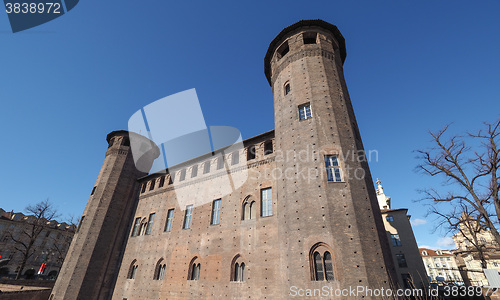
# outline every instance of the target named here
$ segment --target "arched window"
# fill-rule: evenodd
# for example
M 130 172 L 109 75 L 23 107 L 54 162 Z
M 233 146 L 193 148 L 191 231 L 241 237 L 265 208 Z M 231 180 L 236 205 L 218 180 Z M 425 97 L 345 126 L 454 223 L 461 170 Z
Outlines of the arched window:
M 325 251 L 323 257 L 324 271 L 326 280 L 329 281 L 335 280 L 334 279 L 333 266 L 332 257 L 330 253 L 331 252 Z
M 154 278 L 152 279 L 157 280 L 163 280 L 165 273 L 166 268 L 166 264 L 164 262 L 163 258 L 160 258 L 156 265 L 155 269 Z
M 133 260 L 129 268 L 128 275 L 127 274 L 127 279 L 135 279 L 137 271 L 138 266 L 137 261 L 138 260 Z
M 311 280 L 316 281 L 331 281 L 335 280 L 334 269 L 334 264 L 331 248 L 327 245 L 323 243 L 318 243 L 312 247 L 310 252 L 310 256 Z
M 256 215 L 256 202 L 249 198 L 251 197 L 249 196 L 243 201 L 242 210 L 242 220 L 247 220 L 254 219 Z
M 315 280 L 318 281 L 322 281 L 324 280 L 323 269 L 322 257 L 321 256 L 318 252 L 314 252 L 314 257 L 313 255 L 314 261 L 314 270 Z
M 188 280 L 199 280 L 201 265 L 197 257 L 193 258 L 190 264 L 188 276 Z
M 234 270 L 234 274 L 233 281 L 239 281 L 239 264 L 237 263 L 236 262 Z
M 245 262 L 244 264 L 243 259 L 238 253 L 233 259 L 231 265 L 231 281 L 236 282 L 241 282 L 245 281 Z

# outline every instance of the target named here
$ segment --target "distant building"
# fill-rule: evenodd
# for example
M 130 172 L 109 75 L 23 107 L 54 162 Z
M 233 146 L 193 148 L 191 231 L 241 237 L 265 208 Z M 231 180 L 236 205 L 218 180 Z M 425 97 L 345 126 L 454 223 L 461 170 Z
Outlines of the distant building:
M 407 215 L 407 209 L 391 209 L 391 198 L 386 196 L 381 185 L 381 181 L 377 179 L 377 196 L 382 215 L 385 228 L 390 244 L 399 284 L 405 288 L 422 288 L 427 286 L 428 282 L 425 270 L 412 229 L 411 225 L 409 220 L 411 216 Z
M 439 281 L 452 282 L 460 284 L 463 283 L 462 277 L 459 270 L 455 257 L 450 250 L 434 250 L 426 248 L 419 248 L 420 253 L 424 262 L 425 268 L 428 275 L 431 281 Z
M 55 280 L 61 267 L 75 231 L 75 226 L 51 220 L 46 222 L 46 226 L 35 241 L 34 246 L 35 252 L 27 261 L 22 274 L 24 278 L 32 278 L 40 272 L 40 267 L 44 264 L 44 268 L 40 275 Z M 30 222 L 34 217 L 19 213 L 7 212 L 0 208 L 0 278 L 5 277 L 15 277 L 19 270 L 22 259 L 22 254 L 15 248 L 20 246 L 14 242 L 10 236 L 11 233 L 15 240 L 23 240 L 24 236 L 23 232 L 30 229 Z
M 457 263 L 459 268 L 462 272 L 462 276 L 467 285 L 480 286 L 488 286 L 489 284 L 483 271 L 483 266 L 481 263 L 481 255 L 484 259 L 486 264 L 486 269 L 495 269 L 500 272 L 500 248 L 489 230 L 475 228 L 480 231 L 476 233 L 475 240 L 471 235 L 464 224 L 460 224 L 461 230 L 453 235 L 453 238 L 457 249 L 452 252 L 457 256 Z M 478 247 L 482 249 L 480 254 L 479 252 Z M 475 221 L 469 221 L 473 223 Z

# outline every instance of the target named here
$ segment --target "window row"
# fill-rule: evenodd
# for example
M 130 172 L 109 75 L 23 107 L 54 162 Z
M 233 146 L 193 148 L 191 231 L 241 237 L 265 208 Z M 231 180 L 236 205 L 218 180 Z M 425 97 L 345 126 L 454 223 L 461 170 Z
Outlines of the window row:
M 334 260 L 331 249 L 326 243 L 318 243 L 311 248 L 309 258 L 311 270 L 311 281 L 334 281 L 335 279 Z M 246 280 L 245 269 L 246 271 L 246 264 L 244 258 L 238 254 L 232 260 L 230 264 L 230 281 L 237 282 L 242 282 Z M 195 256 L 191 260 L 188 267 L 188 271 L 186 279 L 193 281 L 200 280 L 200 276 L 202 272 L 203 261 L 199 257 Z M 166 271 L 166 263 L 162 257 L 157 262 L 152 276 L 154 280 L 164 280 L 167 269 Z M 137 260 L 133 260 L 129 268 L 127 275 L 127 279 L 134 279 L 136 278 L 139 266 Z
M 134 223 L 131 235 L 132 237 L 142 235 L 150 235 L 151 233 L 155 217 L 155 213 L 151 213 L 147 219 L 144 217 L 136 217 Z M 261 217 L 268 217 L 273 215 L 272 187 L 261 189 L 261 199 L 260 203 L 261 209 Z M 249 197 L 248 197 L 243 201 L 242 208 L 242 220 L 254 219 L 256 215 L 255 211 L 257 206 L 256 202 Z M 212 201 L 212 212 L 210 220 L 210 225 L 216 225 L 220 224 L 222 205 L 222 199 L 217 199 Z M 192 221 L 194 208 L 193 205 L 187 205 L 184 212 L 184 217 L 182 225 L 182 229 L 190 229 Z M 168 210 L 164 228 L 164 232 L 171 232 L 174 218 L 175 209 L 173 208 Z
M 231 276 L 230 280 L 236 282 L 241 282 L 245 281 L 245 264 L 240 255 L 237 255 L 233 260 L 231 264 Z M 194 257 L 190 262 L 187 276 L 187 280 L 195 281 L 200 279 L 201 269 L 201 263 L 199 257 Z M 153 275 L 153 280 L 162 280 L 165 278 L 166 270 L 166 264 L 163 258 L 160 258 L 156 264 Z M 137 260 L 133 260 L 129 268 L 127 275 L 127 279 L 134 279 L 136 278 L 139 266 Z
M 155 189 L 157 178 L 155 178 L 147 182 L 143 183 L 141 189 L 141 193 L 145 193 L 149 182 L 149 192 Z M 273 140 L 268 141 L 264 142 L 264 155 L 268 155 L 274 153 L 273 144 Z M 252 145 L 247 148 L 247 162 L 256 158 L 256 152 L 255 145 Z M 201 163 L 201 167 L 203 174 L 208 174 L 211 170 L 211 160 Z M 223 169 L 225 164 L 226 158 L 222 156 L 217 159 L 215 166 L 217 170 Z M 236 151 L 231 154 L 231 165 L 235 165 L 239 164 L 240 160 L 238 151 Z M 177 172 L 179 182 L 184 181 L 187 175 L 187 169 L 183 169 Z M 190 174 L 191 178 L 198 176 L 199 170 L 199 166 L 194 164 L 191 168 L 191 172 Z M 160 176 L 158 187 L 160 188 L 164 186 L 167 179 L 167 175 Z M 167 185 L 173 184 L 175 180 L 176 174 L 177 173 L 171 173 L 168 179 Z M 94 187 L 92 194 L 94 193 L 95 189 Z

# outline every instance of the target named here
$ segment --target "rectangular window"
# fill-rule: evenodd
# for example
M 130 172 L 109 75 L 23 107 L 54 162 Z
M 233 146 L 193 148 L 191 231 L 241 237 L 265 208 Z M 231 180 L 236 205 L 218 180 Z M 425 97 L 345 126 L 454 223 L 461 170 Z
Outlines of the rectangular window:
M 203 173 L 206 174 L 210 172 L 210 161 L 207 161 L 206 163 L 205 161 Z
M 165 175 L 164 175 L 160 177 L 159 188 L 160 186 L 160 188 L 164 186 L 165 179 Z
M 264 217 L 271 216 L 273 215 L 272 208 L 272 188 L 261 189 L 261 216 Z
M 341 182 L 342 180 L 340 168 L 337 155 L 326 155 L 325 158 L 325 163 L 327 174 L 328 182 Z
M 144 234 L 149 235 L 151 234 L 151 232 L 154 220 L 155 214 L 156 213 L 151 213 L 149 216 L 148 222 L 147 224 L 146 233 Z
M 220 220 L 221 201 L 221 199 L 218 199 L 213 201 L 212 216 L 211 221 L 211 225 L 215 225 L 219 224 Z
M 91 192 L 91 195 L 94 195 L 96 188 L 96 186 L 94 186 Z
M 169 209 L 167 215 L 167 219 L 164 231 L 166 232 L 170 232 L 171 230 L 173 219 L 174 213 L 174 209 Z
M 135 220 L 133 229 L 131 237 L 132 236 L 137 236 L 139 232 L 140 225 L 141 219 L 140 217 L 137 217 Z
M 142 186 L 141 193 L 144 193 L 145 192 L 147 183 L 144 183 Z
M 151 180 L 150 187 L 149 191 L 150 189 L 150 191 L 154 189 L 155 185 L 155 179 L 153 179 L 154 180 Z
M 404 254 L 396 254 L 396 256 L 398 263 L 399 267 L 403 267 L 406 268 L 407 266 L 407 264 L 406 259 Z
M 224 166 L 224 156 L 222 156 L 218 158 L 217 163 L 217 170 L 222 169 Z
M 192 215 L 193 211 L 193 205 L 188 205 L 186 208 L 185 212 L 185 216 L 184 220 L 183 229 L 189 229 L 191 224 Z
M 400 239 L 400 238 L 398 234 L 392 234 L 391 237 L 393 244 L 393 246 L 397 247 L 402 245 Z
M 170 174 L 169 184 L 173 184 L 175 180 L 175 171 L 171 171 L 173 172 Z
M 192 168 L 192 172 L 191 176 L 192 178 L 197 176 L 198 170 L 198 165 L 194 165 Z
M 298 107 L 299 116 L 299 120 L 304 120 L 312 118 L 312 114 L 310 102 L 305 104 L 301 105 Z
M 393 216 L 386 216 L 386 220 L 389 222 L 393 222 L 394 220 Z
M 255 147 L 254 145 L 247 147 L 247 160 L 251 160 L 256 158 Z
M 182 169 L 180 173 L 179 181 L 183 181 L 185 179 L 186 173 L 186 169 Z
M 268 155 L 273 153 L 273 145 L 272 141 L 267 141 L 266 143 L 265 141 L 264 148 L 264 155 Z
M 239 163 L 239 153 L 240 152 L 236 151 L 232 153 L 232 165 L 235 165 Z

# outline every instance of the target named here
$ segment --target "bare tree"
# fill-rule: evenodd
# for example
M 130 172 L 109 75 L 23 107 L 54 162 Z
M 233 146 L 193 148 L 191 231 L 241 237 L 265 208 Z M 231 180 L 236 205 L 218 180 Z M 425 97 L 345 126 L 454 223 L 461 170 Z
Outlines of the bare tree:
M 35 242 L 44 229 L 48 227 L 47 223 L 55 218 L 57 214 L 56 210 L 47 198 L 46 200 L 40 202 L 26 207 L 25 211 L 28 215 L 26 221 L 26 225 L 19 236 L 14 236 L 10 231 L 7 236 L 14 242 L 16 251 L 22 255 L 22 259 L 16 279 L 19 279 L 28 260 L 36 251 Z
M 466 243 L 453 252 L 457 255 L 465 255 L 470 254 L 477 257 L 480 261 L 483 268 L 487 268 L 487 262 L 486 257 L 488 245 L 481 239 L 481 234 L 487 231 L 486 227 L 480 215 L 476 212 L 471 211 L 467 203 L 462 201 L 456 204 L 452 209 L 445 212 L 434 205 L 430 208 L 429 212 L 439 217 L 439 222 L 437 228 L 444 228 L 460 237 L 462 237 Z
M 422 162 L 417 169 L 431 176 L 440 176 L 447 185 L 452 189 L 444 194 L 435 189 L 425 190 L 426 198 L 435 204 L 447 203 L 456 208 L 466 208 L 475 214 L 474 218 L 480 226 L 491 231 L 496 243 L 500 245 L 500 234 L 495 226 L 500 220 L 500 201 L 499 197 L 500 183 L 500 150 L 498 146 L 500 142 L 500 119 L 493 123 L 484 123 L 486 129 L 480 130 L 476 133 L 469 133 L 463 136 L 455 135 L 449 138 L 445 138 L 449 125 L 436 133 L 430 132 L 434 146 L 430 149 L 417 151 Z M 464 211 L 455 211 L 460 219 Z M 452 217 L 447 213 L 441 213 L 445 216 Z

